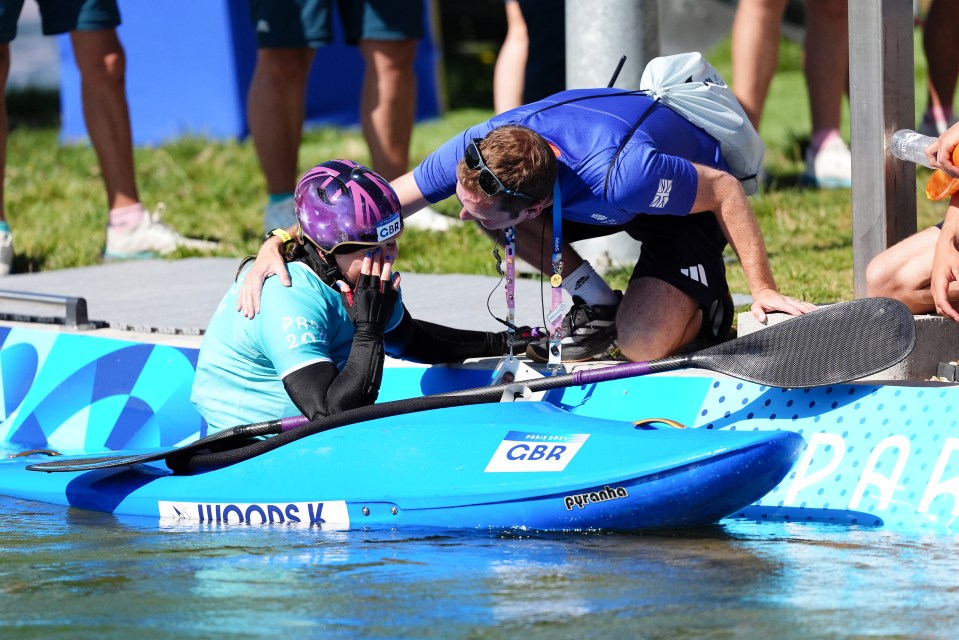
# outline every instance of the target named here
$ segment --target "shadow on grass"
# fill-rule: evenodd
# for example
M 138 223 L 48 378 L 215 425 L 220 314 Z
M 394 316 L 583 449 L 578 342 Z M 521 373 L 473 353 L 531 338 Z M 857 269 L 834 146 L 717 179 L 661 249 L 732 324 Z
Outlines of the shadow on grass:
M 27 89 L 12 89 L 6 92 L 6 101 L 9 125 L 11 131 L 21 127 L 28 128 L 60 128 L 60 104 L 59 91 L 51 89 L 25 88 Z
M 810 188 L 803 180 L 803 176 L 801 172 L 767 172 L 763 190 L 768 192 L 777 191 L 796 191 Z
M 786 158 L 794 159 L 794 164 L 798 164 L 799 170 L 767 170 L 764 186 L 765 191 L 786 191 L 817 190 L 816 186 L 810 184 L 805 180 L 803 175 L 805 164 L 805 154 L 810 144 L 810 137 L 793 135 L 788 145 L 784 151 Z
M 11 274 L 23 274 L 40 272 L 45 270 L 46 264 L 46 256 L 23 255 L 19 253 L 15 253 L 12 266 Z M 16 252 L 16 243 L 13 248 Z

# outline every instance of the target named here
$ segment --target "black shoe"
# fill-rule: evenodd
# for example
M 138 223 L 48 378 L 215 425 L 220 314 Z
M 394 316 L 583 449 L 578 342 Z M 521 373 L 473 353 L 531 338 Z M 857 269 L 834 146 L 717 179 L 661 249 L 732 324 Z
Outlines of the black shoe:
M 562 321 L 563 336 L 561 354 L 563 362 L 583 362 L 604 354 L 613 346 L 616 337 L 615 318 L 619 303 L 611 305 L 588 305 L 581 298 L 573 296 L 573 305 Z M 545 363 L 549 361 L 549 338 L 527 345 L 526 356 L 532 360 Z M 622 294 L 617 291 L 618 299 L 622 300 Z

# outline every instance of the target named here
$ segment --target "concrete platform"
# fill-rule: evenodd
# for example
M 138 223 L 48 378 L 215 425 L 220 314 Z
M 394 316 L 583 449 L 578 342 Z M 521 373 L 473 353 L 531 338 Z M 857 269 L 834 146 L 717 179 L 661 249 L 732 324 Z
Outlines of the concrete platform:
M 937 375 L 939 363 L 953 361 L 959 359 L 959 325 L 946 317 L 934 315 L 919 315 L 915 317 L 916 327 L 916 344 L 912 353 L 900 363 L 892 367 L 865 379 L 870 380 L 924 381 L 933 379 Z M 788 320 L 791 316 L 781 313 L 770 314 L 767 325 L 760 324 L 750 312 L 743 312 L 738 315 L 738 335 L 745 335 L 762 329 L 767 326 Z

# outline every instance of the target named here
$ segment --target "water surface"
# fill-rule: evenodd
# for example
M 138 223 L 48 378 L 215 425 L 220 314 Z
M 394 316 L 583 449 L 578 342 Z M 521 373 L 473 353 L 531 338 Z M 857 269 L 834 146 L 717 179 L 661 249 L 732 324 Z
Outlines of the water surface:
M 873 528 L 807 524 L 734 521 L 711 529 L 652 535 L 593 534 L 533 535 L 416 531 L 332 531 L 248 525 L 168 526 L 151 519 L 125 518 L 0 497 L 0 632 L 3 638 L 211 638 L 215 637 L 380 638 L 776 638 L 959 638 L 959 557 L 953 537 L 912 537 Z

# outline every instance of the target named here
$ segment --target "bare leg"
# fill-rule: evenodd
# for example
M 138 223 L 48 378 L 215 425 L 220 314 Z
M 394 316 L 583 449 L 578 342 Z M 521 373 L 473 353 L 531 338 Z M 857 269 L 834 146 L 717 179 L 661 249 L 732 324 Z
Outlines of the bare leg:
M 928 67 L 928 96 L 927 109 L 942 134 L 951 123 L 953 99 L 959 74 L 959 41 L 954 36 L 959 24 L 959 3 L 954 0 L 934 0 L 929 9 L 923 28 L 923 45 Z
M 523 92 L 525 81 L 525 70 L 528 54 L 529 39 L 526 24 L 518 0 L 510 0 L 505 3 L 507 23 L 507 32 L 496 61 L 493 82 L 494 110 L 498 114 L 523 105 Z
M 9 274 L 12 269 L 13 257 L 13 237 L 6 222 L 4 204 L 4 190 L 6 155 L 6 145 L 8 129 L 8 122 L 5 95 L 5 90 L 10 68 L 10 49 L 8 44 L 0 44 L 0 92 L 3 92 L 0 96 L 0 277 Z
M 633 361 L 644 361 L 665 357 L 677 351 L 696 337 L 702 322 L 702 313 L 696 301 L 669 284 L 657 279 L 645 277 L 631 281 L 618 310 L 616 320 L 618 345 L 624 356 Z
M 308 48 L 296 49 L 261 49 L 257 53 L 257 62 L 248 95 L 248 114 L 250 130 L 269 194 L 293 193 L 298 176 L 298 154 L 305 117 L 308 74 L 316 51 Z
M 418 44 L 418 40 L 362 40 L 359 47 L 365 62 L 364 80 L 360 106 L 362 127 L 370 152 L 373 169 L 390 181 L 406 173 L 409 160 L 409 149 L 415 115 L 416 93 L 416 77 L 413 65 Z
M 8 121 L 5 94 L 5 90 L 9 75 L 10 65 L 10 49 L 9 44 L 0 44 L 0 90 L 2 94 L 0 98 L 0 221 L 5 221 L 5 192 L 4 192 L 7 138 L 8 132 Z
M 139 203 L 134 164 L 130 120 L 125 91 L 125 53 L 114 29 L 95 31 L 73 31 L 70 35 L 81 79 L 82 101 L 86 126 L 99 161 L 107 194 L 108 208 L 114 209 Z
M 740 0 L 734 19 L 732 31 L 732 76 L 734 92 L 754 126 L 758 131 L 764 104 L 778 63 L 781 22 L 788 0 Z
M 108 259 L 124 259 L 149 254 L 167 254 L 179 246 L 203 249 L 215 248 L 215 243 L 184 238 L 171 227 L 146 216 L 137 189 L 129 111 L 125 91 L 125 53 L 114 29 L 93 31 L 72 31 L 70 35 L 81 79 L 81 91 L 85 122 L 101 168 L 109 208 L 105 254 Z
M 848 81 L 848 6 L 846 0 L 807 0 L 807 9 L 804 68 L 809 96 L 812 122 L 813 146 L 817 148 L 822 140 L 815 139 L 826 132 L 839 132 L 842 100 Z
M 919 232 L 883 251 L 870 262 L 867 269 L 867 295 L 888 297 L 900 300 L 915 314 L 932 313 L 936 311 L 930 288 L 930 281 L 936 244 L 941 232 L 938 227 L 930 227 Z M 959 302 L 959 284 L 953 283 L 949 292 L 949 299 L 954 302 Z

